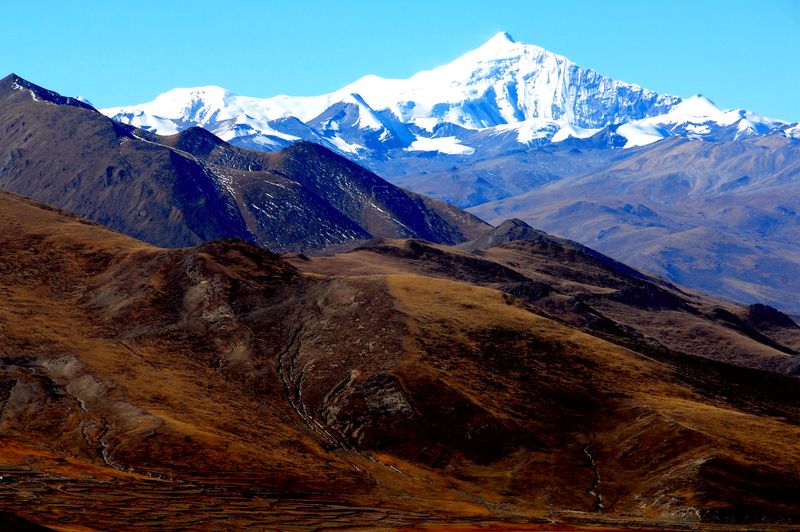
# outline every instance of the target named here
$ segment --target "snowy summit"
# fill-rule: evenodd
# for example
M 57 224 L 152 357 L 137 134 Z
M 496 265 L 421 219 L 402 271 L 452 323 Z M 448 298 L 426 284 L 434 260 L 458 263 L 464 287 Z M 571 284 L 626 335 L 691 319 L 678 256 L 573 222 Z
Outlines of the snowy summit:
M 626 148 L 644 145 L 672 136 L 714 140 L 760 134 L 787 125 L 743 110 L 723 111 L 701 95 L 684 100 L 677 96 L 661 95 L 634 84 L 614 80 L 535 45 L 516 42 L 507 32 L 499 32 L 479 47 L 447 64 L 401 80 L 368 75 L 332 93 L 309 97 L 277 96 L 265 98 L 238 96 L 218 86 L 174 89 L 145 104 L 101 110 L 116 120 L 162 134 L 172 134 L 193 126 L 205 127 L 230 143 L 257 149 L 277 149 L 301 139 L 314 141 L 350 155 L 365 158 L 382 158 L 418 152 L 436 152 L 449 155 L 474 154 L 479 138 L 481 146 L 500 143 L 532 144 L 590 137 L 607 128 Z

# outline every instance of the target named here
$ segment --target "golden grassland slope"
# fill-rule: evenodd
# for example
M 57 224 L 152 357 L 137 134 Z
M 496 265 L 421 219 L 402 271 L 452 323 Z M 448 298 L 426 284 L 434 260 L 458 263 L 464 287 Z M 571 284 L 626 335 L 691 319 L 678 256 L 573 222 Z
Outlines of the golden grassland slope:
M 305 272 L 278 256 L 238 240 L 215 241 L 195 248 L 168 250 L 150 246 L 19 196 L 0 192 L 0 509 L 59 530 L 122 530 L 154 525 L 162 529 L 309 528 L 331 527 L 398 528 L 496 525 L 516 529 L 563 526 L 680 528 L 702 522 L 788 527 L 799 517 L 800 477 L 800 383 L 789 377 L 685 355 L 632 350 L 533 307 L 529 302 L 494 287 L 394 265 L 392 272 L 339 269 L 333 276 L 313 268 L 335 259 L 294 260 Z M 494 262 L 496 276 L 506 268 Z
M 537 312 L 549 315 L 619 344 L 639 350 L 697 355 L 721 361 L 793 375 L 800 371 L 800 327 L 787 316 L 765 305 L 745 306 L 708 296 L 641 273 L 576 243 L 538 232 L 530 238 L 497 243 L 474 252 L 420 241 L 381 239 L 370 242 L 348 253 L 305 260 L 297 255 L 288 258 L 301 269 L 327 275 L 379 275 L 408 272 L 460 281 L 496 289 L 523 301 Z

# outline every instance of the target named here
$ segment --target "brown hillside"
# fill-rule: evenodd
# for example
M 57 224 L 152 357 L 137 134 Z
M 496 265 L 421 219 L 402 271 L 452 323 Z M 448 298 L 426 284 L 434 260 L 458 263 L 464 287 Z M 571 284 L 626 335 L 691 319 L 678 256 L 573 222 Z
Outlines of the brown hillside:
M 491 258 L 435 247 L 428 272 L 401 257 L 385 272 L 385 253 L 363 250 L 330 259 L 288 261 L 248 244 L 230 239 L 173 251 L 153 247 L 17 196 L 0 192 L 0 429 L 0 509 L 59 530 L 278 528 L 309 529 L 327 526 L 381 528 L 494 524 L 499 529 L 585 527 L 693 527 L 699 522 L 776 526 L 800 518 L 796 502 L 800 496 L 800 383 L 793 378 L 666 351 L 627 348 L 533 307 L 528 300 L 488 285 L 512 271 L 522 279 L 530 272 Z M 463 265 L 457 280 L 440 273 L 444 260 Z M 487 262 L 494 264 L 482 281 L 469 278 Z M 342 260 L 335 276 L 310 271 L 331 267 Z M 403 241 L 385 245 L 402 251 L 418 244 Z M 595 280 L 603 274 L 599 266 L 585 277 Z M 750 318 L 772 319 L 761 310 Z

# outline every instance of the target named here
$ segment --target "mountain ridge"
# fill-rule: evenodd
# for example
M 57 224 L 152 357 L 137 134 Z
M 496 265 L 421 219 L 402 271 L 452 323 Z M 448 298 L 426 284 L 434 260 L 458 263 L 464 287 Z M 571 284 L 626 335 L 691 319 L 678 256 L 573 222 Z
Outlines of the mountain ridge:
M 115 122 L 79 100 L 58 95 L 12 75 L 0 80 L 0 125 L 0 187 L 42 200 L 152 243 L 176 248 L 222 237 L 242 238 L 279 251 L 319 251 L 331 245 L 344 245 L 379 236 L 420 238 L 458 244 L 489 226 L 472 215 L 392 185 L 366 169 L 324 147 L 308 143 L 297 143 L 277 153 L 254 152 L 230 145 L 203 129 L 191 128 L 168 138 Z
M 514 112 L 526 98 L 518 89 L 512 96 L 493 87 L 506 87 L 503 71 L 525 68 L 525 53 L 542 59 L 540 74 L 548 73 L 552 80 L 563 80 L 568 59 L 499 34 L 483 46 L 446 65 L 399 81 L 368 76 L 354 83 L 383 88 L 464 68 L 461 76 L 441 76 L 442 88 L 430 83 L 430 97 L 442 104 L 436 117 L 420 106 L 379 109 L 388 102 L 375 103 L 359 92 L 378 128 L 361 127 L 362 104 L 322 100 L 318 107 L 332 106 L 303 130 L 293 129 L 301 137 L 327 146 L 359 162 L 398 185 L 456 205 L 496 223 L 515 215 L 535 226 L 597 248 L 619 260 L 698 289 L 749 303 L 764 301 L 798 314 L 800 309 L 792 297 L 796 267 L 791 220 L 800 207 L 791 200 L 798 194 L 792 180 L 799 178 L 795 152 L 800 148 L 800 124 L 767 118 L 745 110 L 721 110 L 705 95 L 677 98 L 646 116 L 639 114 L 615 123 L 588 123 L 562 119 L 572 107 L 557 107 L 562 121 L 550 120 L 548 112 L 533 116 Z M 466 86 L 476 88 L 476 95 L 460 95 L 472 121 L 506 116 L 500 124 L 473 130 L 457 117 L 441 118 L 454 109 L 445 94 Z M 241 137 L 231 133 L 231 141 L 259 149 L 276 149 L 292 139 L 263 144 L 254 132 L 259 124 L 252 123 Z M 586 104 L 602 110 L 613 93 L 602 90 L 602 83 L 591 87 Z M 620 167 L 625 176 L 639 176 L 639 187 L 618 183 Z M 295 100 L 280 96 L 274 104 L 289 110 Z M 657 215 L 648 218 L 627 209 L 641 206 Z M 693 212 L 674 212 L 704 196 Z M 594 190 L 578 185 L 580 180 L 595 177 Z M 422 112 L 414 121 L 404 122 L 401 115 Z M 697 165 L 679 164 L 686 152 Z M 544 204 L 555 206 L 558 198 L 558 212 L 543 212 Z M 558 92 L 553 85 L 545 101 L 550 103 Z M 728 211 L 721 201 L 733 199 L 737 204 Z M 621 188 L 625 201 L 607 192 Z M 387 98 L 396 98 L 396 89 L 386 90 Z M 700 160 L 698 153 L 705 153 L 714 160 Z M 776 186 L 774 176 L 781 176 L 785 183 Z M 350 84 L 347 94 L 361 89 Z M 612 89 L 615 81 L 603 77 Z M 717 183 L 709 190 L 703 183 Z M 663 238 L 651 238 L 659 230 Z M 559 186 L 557 196 L 549 192 Z M 545 68 L 547 60 L 556 67 Z

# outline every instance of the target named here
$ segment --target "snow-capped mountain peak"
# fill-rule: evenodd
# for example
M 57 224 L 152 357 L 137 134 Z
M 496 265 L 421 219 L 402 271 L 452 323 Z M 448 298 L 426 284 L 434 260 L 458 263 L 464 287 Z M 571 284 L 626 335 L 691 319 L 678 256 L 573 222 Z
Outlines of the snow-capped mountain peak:
M 508 32 L 502 31 L 497 33 L 488 40 L 482 47 L 493 45 L 501 45 L 516 44 L 517 42 Z
M 571 85 L 569 76 L 580 69 L 567 59 L 535 45 L 517 43 L 506 33 L 499 33 L 480 46 L 445 65 L 418 73 L 407 79 L 388 79 L 371 76 L 362 78 L 345 89 L 361 94 L 373 109 L 388 109 L 405 122 L 426 121 L 433 118 L 471 129 L 476 129 L 520 122 L 534 118 L 558 119 L 564 116 L 574 117 L 579 121 L 591 121 L 572 105 L 567 87 Z
M 380 120 L 376 115 L 374 111 L 358 93 L 351 93 L 342 100 L 342 103 L 355 105 L 358 109 L 359 117 L 356 124 L 362 128 L 376 130 L 382 129 L 384 127 Z
M 710 116 L 720 112 L 720 109 L 712 101 L 701 94 L 697 94 L 678 103 L 673 110 L 674 112 L 686 115 L 699 117 Z
M 500 32 L 473 50 L 444 65 L 419 72 L 406 79 L 391 79 L 369 74 L 333 93 L 307 97 L 280 95 L 269 98 L 242 97 L 216 86 L 174 89 L 145 104 L 101 110 L 117 120 L 168 135 L 192 126 L 202 126 L 234 143 L 251 148 L 276 149 L 299 139 L 311 140 L 362 158 L 386 158 L 391 150 L 401 149 L 400 154 L 427 150 L 455 156 L 476 153 L 476 137 L 484 147 L 498 142 L 529 145 L 588 137 L 609 126 L 626 147 L 644 145 L 672 135 L 699 138 L 760 134 L 783 124 L 742 110 L 724 111 L 700 94 L 687 99 L 657 93 L 638 86 L 609 78 L 536 45 L 516 42 L 507 32 Z
M 510 34 L 506 32 L 499 32 L 492 37 L 477 48 L 459 57 L 456 61 L 461 62 L 481 60 L 491 60 L 504 58 L 519 54 L 520 50 L 526 47 L 531 47 L 540 48 L 533 45 L 528 45 L 520 43 L 514 40 Z

